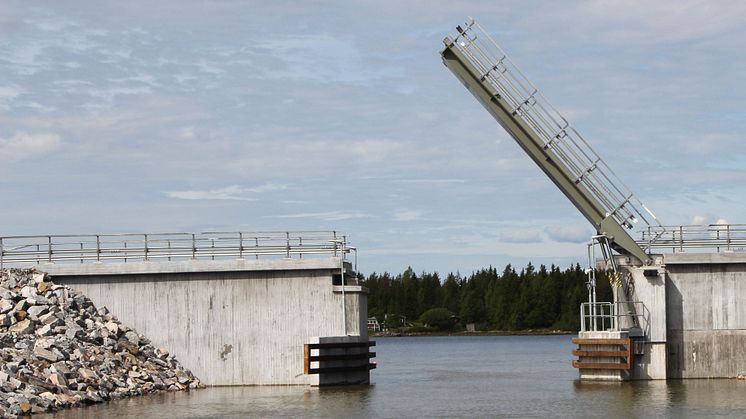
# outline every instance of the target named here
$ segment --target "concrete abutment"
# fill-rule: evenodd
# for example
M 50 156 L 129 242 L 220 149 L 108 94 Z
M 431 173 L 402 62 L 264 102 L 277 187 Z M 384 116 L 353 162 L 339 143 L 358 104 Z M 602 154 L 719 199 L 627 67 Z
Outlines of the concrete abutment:
M 617 257 L 617 264 L 628 282 L 628 301 L 640 301 L 644 305 L 643 336 L 634 338 L 635 354 L 633 367 L 626 373 L 611 371 L 581 371 L 581 379 L 593 380 L 600 377 L 637 380 L 703 378 L 734 378 L 746 371 L 746 313 L 746 253 L 731 252 L 727 253 L 675 253 L 655 256 L 652 266 L 637 266 L 625 257 Z M 628 319 L 621 319 L 621 330 L 632 326 Z M 624 296 L 620 290 L 616 295 Z
M 237 260 L 79 264 L 41 265 L 40 269 L 47 271 L 55 282 L 68 285 L 88 296 L 99 306 L 105 306 L 122 321 L 130 324 L 153 341 L 154 345 L 166 347 L 206 385 L 311 385 L 343 383 L 368 383 L 369 370 L 335 374 L 330 377 L 304 374 L 304 345 L 333 337 L 338 341 L 367 341 L 367 289 L 358 285 L 334 285 L 335 274 L 338 284 L 342 263 L 349 272 L 351 266 L 337 257 L 305 259 Z

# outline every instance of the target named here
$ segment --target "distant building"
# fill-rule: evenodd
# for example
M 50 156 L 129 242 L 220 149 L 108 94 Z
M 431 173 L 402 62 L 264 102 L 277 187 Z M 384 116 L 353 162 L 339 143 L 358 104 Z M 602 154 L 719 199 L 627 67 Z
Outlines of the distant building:
M 369 317 L 367 323 L 367 327 L 369 331 L 372 331 L 377 332 L 381 331 L 381 326 L 376 317 Z

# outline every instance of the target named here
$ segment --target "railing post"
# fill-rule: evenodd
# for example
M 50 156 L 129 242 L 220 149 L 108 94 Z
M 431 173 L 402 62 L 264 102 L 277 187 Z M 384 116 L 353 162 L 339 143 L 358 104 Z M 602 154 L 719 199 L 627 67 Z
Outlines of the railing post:
M 196 259 L 196 238 L 194 233 L 192 233 L 192 258 L 193 260 Z
M 258 260 L 259 258 L 259 238 L 257 237 L 255 237 L 255 259 Z
M 144 234 L 144 260 L 147 261 L 148 261 L 148 235 L 146 234 Z
M 286 257 L 288 258 L 292 257 L 290 255 L 290 245 L 289 232 L 286 232 Z
M 334 248 L 334 252 L 333 256 L 336 257 L 337 255 L 337 238 L 336 231 L 333 231 L 333 238 Z
M 303 256 L 302 249 L 302 237 L 299 237 L 299 257 L 301 260 Z
M 83 242 L 80 242 L 80 258 L 81 256 L 80 263 L 83 264 L 84 262 L 84 246 Z
M 97 255 L 96 253 L 97 259 L 96 257 L 97 262 L 100 262 L 100 252 L 101 254 L 100 245 L 100 236 L 98 235 L 96 235 L 96 245 Z
M 243 237 L 242 232 L 239 232 L 239 259 L 243 259 Z
M 3 269 L 4 263 L 3 258 L 4 260 L 4 255 L 3 240 L 4 239 L 0 238 L 0 269 Z
M 47 236 L 48 240 L 48 263 L 52 263 L 52 241 L 51 236 Z
M 211 242 L 211 259 L 214 260 L 215 260 L 215 252 L 214 247 L 215 249 L 214 242 L 214 238 L 210 238 Z
M 122 243 L 124 243 L 124 263 L 126 263 L 128 258 L 127 259 L 128 254 L 127 247 L 127 242 L 126 240 Z
M 167 241 L 168 255 L 167 261 L 171 261 L 171 241 L 169 238 Z
M 679 231 L 680 235 L 679 240 L 680 248 L 680 252 L 683 252 L 683 226 L 679 226 Z

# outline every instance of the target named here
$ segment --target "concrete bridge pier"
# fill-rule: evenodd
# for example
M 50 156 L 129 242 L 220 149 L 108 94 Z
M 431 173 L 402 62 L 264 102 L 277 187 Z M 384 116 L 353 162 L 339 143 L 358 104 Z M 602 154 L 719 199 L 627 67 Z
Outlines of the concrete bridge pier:
M 746 312 L 746 253 L 738 252 L 704 253 L 679 253 L 653 256 L 653 265 L 643 266 L 632 263 L 628 257 L 617 257 L 617 265 L 626 284 L 615 291 L 616 302 L 635 301 L 634 310 L 627 310 L 631 305 L 619 304 L 618 330 L 582 332 L 576 342 L 581 345 L 576 354 L 591 350 L 609 349 L 596 345 L 580 344 L 583 338 L 617 338 L 614 334 L 625 333 L 632 339 L 631 368 L 625 368 L 619 363 L 606 365 L 613 367 L 605 369 L 600 365 L 580 369 L 580 378 L 586 380 L 606 379 L 621 380 L 677 379 L 690 378 L 733 378 L 746 372 Z M 594 358 L 597 364 L 627 359 L 627 355 L 608 359 Z M 583 357 L 574 363 L 580 368 Z M 636 326 L 632 320 L 633 315 L 638 319 Z
M 337 257 L 303 259 L 233 260 L 199 260 L 113 263 L 41 264 L 40 269 L 49 273 L 53 281 L 67 285 L 87 295 L 99 306 L 105 306 L 124 323 L 131 326 L 152 340 L 155 345 L 165 347 L 207 385 L 311 385 L 349 383 L 366 383 L 370 380 L 368 358 L 356 351 L 355 361 L 334 363 L 334 374 L 306 374 L 304 345 L 319 342 L 361 342 L 367 342 L 367 290 L 356 283 L 349 263 Z M 346 273 L 347 285 L 341 285 L 342 265 Z

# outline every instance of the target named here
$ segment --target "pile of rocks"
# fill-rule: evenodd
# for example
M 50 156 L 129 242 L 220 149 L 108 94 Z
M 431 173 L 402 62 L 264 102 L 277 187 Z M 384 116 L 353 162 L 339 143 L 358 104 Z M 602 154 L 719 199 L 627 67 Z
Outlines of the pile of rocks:
M 122 324 L 103 307 L 97 309 L 91 300 L 67 287 L 50 282 L 45 274 L 36 270 L 0 269 L 0 417 L 46 412 L 69 407 L 161 391 L 189 390 L 202 387 L 199 381 L 163 348 L 154 348 L 148 339 Z

